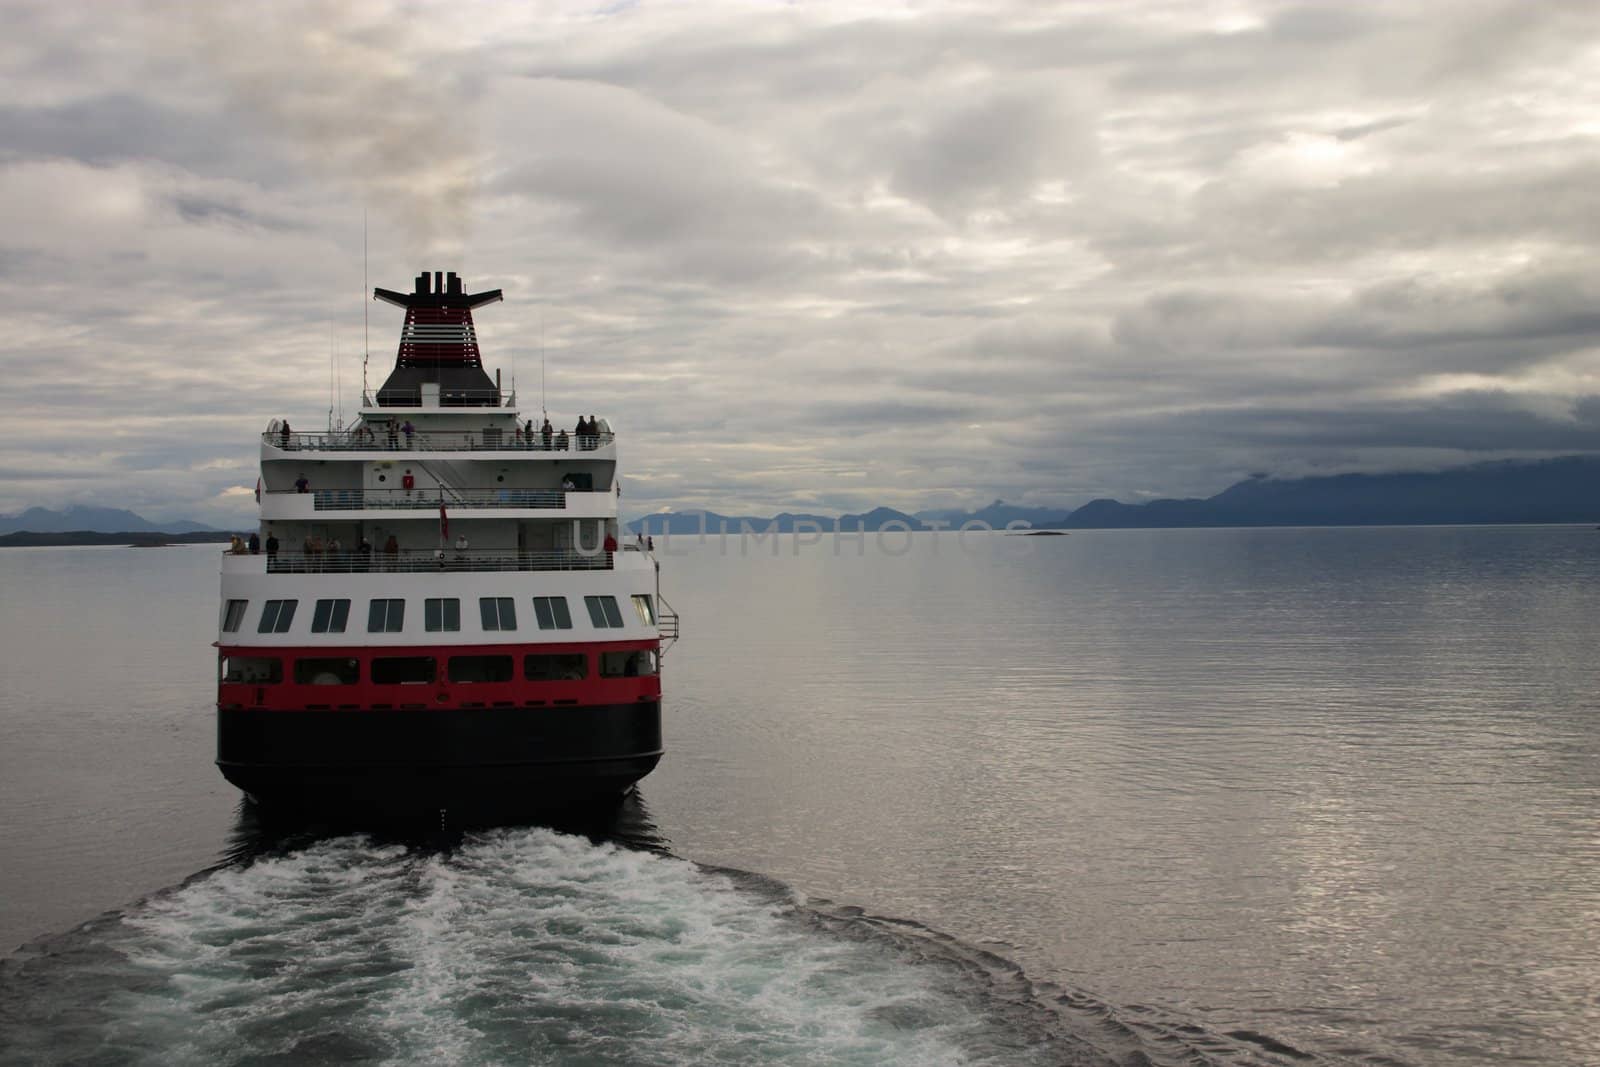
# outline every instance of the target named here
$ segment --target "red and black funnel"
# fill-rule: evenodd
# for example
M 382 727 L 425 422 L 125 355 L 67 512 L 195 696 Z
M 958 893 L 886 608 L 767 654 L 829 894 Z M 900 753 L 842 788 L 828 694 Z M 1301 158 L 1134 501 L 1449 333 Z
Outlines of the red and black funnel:
M 423 272 L 416 277 L 414 292 L 407 294 L 375 287 L 374 298 L 407 309 L 394 370 L 378 393 L 379 406 L 413 406 L 420 403 L 421 385 L 438 383 L 442 406 L 498 406 L 498 389 L 482 369 L 471 309 L 502 300 L 501 289 L 468 294 L 456 272 Z

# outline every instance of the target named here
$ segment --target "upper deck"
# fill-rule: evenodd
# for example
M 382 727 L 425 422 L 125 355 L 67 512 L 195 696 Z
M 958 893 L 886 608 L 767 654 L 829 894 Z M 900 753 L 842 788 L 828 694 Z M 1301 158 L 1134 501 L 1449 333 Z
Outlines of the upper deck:
M 318 452 L 371 453 L 371 457 L 358 455 L 346 458 L 376 458 L 397 452 L 449 452 L 584 453 L 588 459 L 615 459 L 615 434 L 608 430 L 597 434 L 580 436 L 563 430 L 554 431 L 547 439 L 537 427 L 530 435 L 520 423 L 516 429 L 488 427 L 469 430 L 455 430 L 416 426 L 408 435 L 398 423 L 376 424 L 364 421 L 344 430 L 318 433 L 284 432 L 270 429 L 262 434 L 264 458 L 273 452 Z

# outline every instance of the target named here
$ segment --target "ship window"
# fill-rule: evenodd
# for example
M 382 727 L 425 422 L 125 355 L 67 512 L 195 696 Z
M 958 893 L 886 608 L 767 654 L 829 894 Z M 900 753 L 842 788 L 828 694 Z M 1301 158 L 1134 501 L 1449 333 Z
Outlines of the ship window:
M 403 630 L 404 607 L 406 602 L 402 599 L 374 599 L 369 602 L 368 632 L 399 632 Z
M 346 628 L 350 603 L 349 599 L 319 599 L 316 603 L 311 627 L 312 633 L 343 633 Z
M 429 632 L 460 631 L 460 602 L 458 598 L 430 598 L 425 600 L 425 630 Z
M 282 681 L 282 660 L 275 657 L 260 657 L 226 656 L 220 659 L 220 673 L 222 682 L 252 684 L 275 684 Z
M 651 595 L 645 594 L 635 594 L 631 599 L 642 623 L 648 627 L 654 626 L 656 622 Z
M 621 628 L 624 624 L 615 596 L 585 596 L 585 601 L 592 623 L 597 628 Z
M 558 629 L 572 629 L 572 621 L 565 597 L 533 597 L 533 603 L 538 626 L 541 630 Z
M 448 662 L 448 677 L 451 682 L 471 683 L 482 682 L 506 682 L 512 679 L 512 657 L 508 655 L 474 655 L 470 656 L 452 656 Z
M 376 684 L 427 684 L 434 682 L 435 662 L 432 657 L 382 657 L 373 659 L 371 665 L 371 681 Z
M 524 657 L 524 678 L 530 681 L 548 681 L 581 680 L 587 676 L 587 657 L 581 653 L 569 653 L 567 654 L 532 654 Z
M 656 675 L 656 662 L 655 655 L 650 649 L 633 650 L 608 651 L 600 653 L 600 676 L 605 677 L 625 677 Z
M 295 660 L 294 679 L 296 684 L 307 685 L 353 685 L 359 682 L 359 662 L 351 658 L 304 658 Z
M 288 632 L 297 606 L 297 600 L 268 600 L 265 604 L 258 628 L 259 633 L 281 633 Z
M 226 602 L 221 631 L 230 633 L 237 632 L 243 620 L 247 606 L 247 600 L 239 599 L 231 599 Z
M 513 598 L 480 598 L 480 609 L 483 631 L 507 631 L 516 629 L 516 622 Z

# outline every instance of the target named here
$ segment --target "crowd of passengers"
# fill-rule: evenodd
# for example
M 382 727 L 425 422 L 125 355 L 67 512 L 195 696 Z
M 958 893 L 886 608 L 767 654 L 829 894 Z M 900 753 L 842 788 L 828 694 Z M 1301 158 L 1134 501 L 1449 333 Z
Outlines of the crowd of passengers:
M 590 415 L 579 419 L 570 438 L 566 429 L 555 429 L 547 417 L 537 429 L 533 419 L 515 425 L 512 440 L 514 448 L 562 451 L 572 450 L 587 451 L 598 449 L 602 432 L 599 427 L 597 416 Z M 400 450 L 403 436 L 405 449 L 412 449 L 418 430 L 409 419 L 398 422 L 390 418 L 384 428 L 386 449 Z M 347 432 L 346 446 L 356 448 L 377 448 L 377 436 L 371 424 L 364 421 Z M 291 451 L 298 447 L 287 419 L 281 421 L 278 432 L 280 448 Z

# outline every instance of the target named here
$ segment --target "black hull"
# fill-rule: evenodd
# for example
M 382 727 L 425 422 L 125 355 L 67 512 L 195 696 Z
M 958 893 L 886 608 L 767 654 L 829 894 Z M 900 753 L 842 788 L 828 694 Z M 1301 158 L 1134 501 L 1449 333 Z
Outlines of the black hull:
M 224 776 L 266 812 L 334 818 L 426 819 L 496 819 L 610 803 L 655 767 L 662 754 L 659 701 L 629 704 L 529 709 L 495 708 L 371 711 L 292 711 L 223 708 L 218 711 L 218 765 Z

